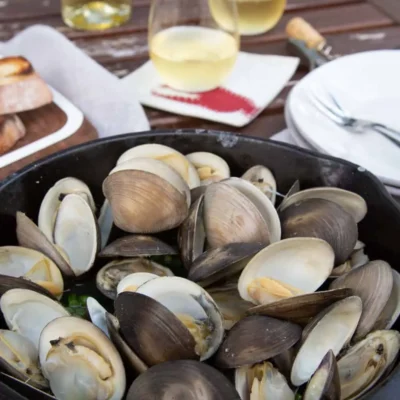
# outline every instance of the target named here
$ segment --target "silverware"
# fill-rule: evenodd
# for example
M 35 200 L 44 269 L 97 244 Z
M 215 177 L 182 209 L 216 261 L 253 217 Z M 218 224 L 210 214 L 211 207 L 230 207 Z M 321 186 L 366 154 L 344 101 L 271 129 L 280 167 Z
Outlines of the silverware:
M 323 99 L 312 90 L 309 90 L 309 97 L 313 105 L 322 113 L 338 125 L 354 133 L 364 133 L 367 129 L 371 129 L 384 136 L 394 144 L 400 147 L 400 132 L 383 124 L 368 120 L 355 118 L 355 117 L 341 106 L 337 99 L 330 93 L 327 90 L 326 93 L 330 101 Z

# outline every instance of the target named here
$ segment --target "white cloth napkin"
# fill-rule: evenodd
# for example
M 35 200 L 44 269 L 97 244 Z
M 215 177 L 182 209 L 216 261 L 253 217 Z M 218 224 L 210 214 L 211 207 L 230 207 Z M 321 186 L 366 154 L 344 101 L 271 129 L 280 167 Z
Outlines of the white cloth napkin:
M 205 93 L 190 93 L 177 91 L 163 85 L 151 61 L 149 61 L 123 79 L 127 87 L 136 92 L 140 103 L 144 105 L 182 115 L 191 116 L 222 123 L 233 126 L 241 127 L 252 121 L 264 108 L 268 106 L 279 93 L 294 74 L 299 64 L 299 58 L 268 55 L 263 55 L 240 52 L 233 70 L 225 84 L 219 88 Z
M 135 91 L 120 82 L 120 80 L 88 56 L 64 36 L 51 27 L 37 25 L 29 28 L 20 33 L 8 42 L 0 43 L 0 54 L 4 56 L 21 55 L 27 58 L 44 80 L 61 93 L 80 109 L 97 130 L 100 137 L 104 137 L 126 133 L 144 131 L 149 129 L 149 124 L 143 109 L 135 95 Z

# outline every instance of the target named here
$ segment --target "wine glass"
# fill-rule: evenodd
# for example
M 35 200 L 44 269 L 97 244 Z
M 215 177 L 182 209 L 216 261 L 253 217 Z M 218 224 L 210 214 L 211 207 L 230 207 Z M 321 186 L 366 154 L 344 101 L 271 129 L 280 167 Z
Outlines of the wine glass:
M 208 0 L 152 0 L 149 19 L 149 29 L 148 36 L 150 57 L 163 83 L 174 89 L 191 92 L 202 92 L 214 89 L 221 85 L 231 72 L 236 60 L 240 44 L 240 37 L 238 29 L 238 19 L 236 3 L 230 0 L 210 0 L 228 15 L 227 22 L 222 23 L 214 16 L 215 8 L 211 7 Z

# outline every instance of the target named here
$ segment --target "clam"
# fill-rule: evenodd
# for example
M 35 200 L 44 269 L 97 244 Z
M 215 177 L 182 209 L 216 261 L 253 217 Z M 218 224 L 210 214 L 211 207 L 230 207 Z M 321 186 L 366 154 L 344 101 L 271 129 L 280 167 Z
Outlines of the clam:
M 39 354 L 40 364 L 44 375 L 48 380 L 52 391 L 58 400 L 75 399 L 95 400 L 99 399 L 116 400 L 122 399 L 125 391 L 125 372 L 120 355 L 114 346 L 101 330 L 88 321 L 73 317 L 62 317 L 52 321 L 44 328 L 40 337 Z
M 113 226 L 114 221 L 113 220 L 112 210 L 110 205 L 107 199 L 106 199 L 103 204 L 101 208 L 100 213 L 98 220 L 98 224 L 100 232 L 101 239 L 101 243 L 100 248 L 103 249 L 106 245 L 109 239 L 110 234 Z
M 228 333 L 217 353 L 215 359 L 215 365 L 221 368 L 236 368 L 261 362 L 275 356 L 292 347 L 301 338 L 301 327 L 290 322 L 280 320 L 264 316 L 249 316 L 236 323 Z
M 270 200 L 258 189 L 249 182 L 243 179 L 237 178 L 231 178 L 222 182 L 212 184 L 206 189 L 204 200 L 204 218 L 207 241 L 212 248 L 221 247 L 226 244 L 238 242 L 257 242 L 267 244 L 280 240 L 281 232 L 279 218 L 275 209 Z
M 35 283 L 41 286 L 57 297 L 61 297 L 64 289 L 64 282 L 60 271 L 52 260 L 37 251 L 23 247 L 11 246 L 0 247 L 0 274 L 15 277 L 22 277 Z
M 41 204 L 39 212 L 38 223 L 39 228 L 51 243 L 53 240 L 53 234 L 55 221 L 59 206 L 62 200 L 65 195 L 74 193 L 79 195 L 88 202 L 89 205 L 94 213 L 96 209 L 92 194 L 88 186 L 83 182 L 78 179 L 72 177 L 68 177 L 58 181 L 46 194 Z
M 188 185 L 176 171 L 163 162 L 148 158 L 134 158 L 119 165 L 113 169 L 103 183 L 103 191 L 111 207 L 115 225 L 125 231 L 133 233 L 154 233 L 174 228 L 180 225 L 187 216 L 190 203 L 190 193 Z
M 52 260 L 58 267 L 65 277 L 69 278 L 75 276 L 75 275 L 64 255 L 60 251 L 40 230 L 34 222 L 21 212 L 17 212 L 16 218 L 17 224 L 16 232 L 19 245 L 23 247 L 29 248 L 40 252 Z
M 38 363 L 38 352 L 32 342 L 19 334 L 15 332 L 7 330 L 0 330 L 0 368 L 22 381 L 29 381 L 30 384 L 40 389 L 44 389 L 48 388 L 48 384 L 41 372 Z
M 300 184 L 299 180 L 296 180 L 289 189 L 279 206 L 278 205 L 277 210 L 279 213 L 282 208 L 283 203 L 284 205 L 284 200 L 291 196 L 292 195 L 300 191 Z
M 198 359 L 199 355 L 195 351 L 196 342 L 194 338 L 187 328 L 176 316 L 160 303 L 148 296 L 140 294 L 136 292 L 124 292 L 119 294 L 115 302 L 115 310 L 116 316 L 119 322 L 121 335 L 128 345 L 139 358 L 148 366 L 159 364 L 169 360 L 186 359 Z
M 362 302 L 360 298 L 356 296 L 350 296 L 333 304 L 314 318 L 305 328 L 300 346 L 293 364 L 291 374 L 291 381 L 293 385 L 299 386 L 307 382 L 315 372 L 328 351 L 332 350 L 335 356 L 339 354 L 340 350 L 350 341 L 356 329 L 362 313 Z
M 231 243 L 218 248 L 210 249 L 198 257 L 191 266 L 188 274 L 188 278 L 198 283 L 202 286 L 205 287 L 222 279 L 227 278 L 240 272 L 247 264 L 253 255 L 262 249 L 264 245 L 260 243 Z
M 369 334 L 366 338 L 347 350 L 338 362 L 338 366 L 341 389 L 341 399 L 345 400 L 359 398 L 376 384 L 376 383 L 392 365 L 398 355 L 400 347 L 400 336 L 399 332 L 391 330 L 385 331 L 376 331 Z
M 137 293 L 143 294 L 151 297 L 159 302 L 177 317 L 192 335 L 196 343 L 195 350 L 200 357 L 201 361 L 205 360 L 212 356 L 218 348 L 222 341 L 224 332 L 223 327 L 222 316 L 217 306 L 209 294 L 197 284 L 186 279 L 178 277 L 160 277 L 158 278 L 149 280 L 137 289 Z
M 242 298 L 255 304 L 266 304 L 287 298 L 314 292 L 322 285 L 332 271 L 334 260 L 334 253 L 329 244 L 323 240 L 314 238 L 294 238 L 280 241 L 265 248 L 252 258 L 241 274 L 238 285 L 239 292 Z
M 202 195 L 191 205 L 188 216 L 179 228 L 178 241 L 181 252 L 181 256 L 184 266 L 189 269 L 194 260 L 198 258 L 203 253 L 206 239 L 203 215 L 203 205 L 204 195 Z
M 234 324 L 240 320 L 245 316 L 246 312 L 252 305 L 252 303 L 246 301 L 241 298 L 238 291 L 236 282 L 233 284 L 226 284 L 222 286 L 209 288 L 208 287 L 207 291 L 213 299 L 217 305 L 223 317 L 223 325 L 225 330 L 230 330 Z
M 235 386 L 242 400 L 262 400 L 266 399 L 283 400 L 294 400 L 295 396 L 288 384 L 284 376 L 269 362 L 264 362 L 255 365 L 238 368 L 235 372 Z
M 388 301 L 374 326 L 373 330 L 387 329 L 391 329 L 396 321 L 400 314 L 400 274 L 396 270 L 392 269 L 393 281 L 393 285 L 391 293 Z
M 92 297 L 88 297 L 86 301 L 87 310 L 90 317 L 91 322 L 101 330 L 102 330 L 105 335 L 110 336 L 108 331 L 106 317 L 107 311 L 96 299 Z
M 92 210 L 89 205 L 80 195 L 74 194 L 69 194 L 64 197 L 59 207 L 54 226 L 54 243 L 64 250 L 68 257 L 70 266 L 76 277 L 85 273 L 93 266 L 100 244 L 100 237 L 97 222 Z
M 207 189 L 207 186 L 198 186 L 198 187 L 191 189 L 190 193 L 191 195 L 191 204 L 193 204 L 198 200 L 200 196 L 204 195 Z
M 48 297 L 54 300 L 56 299 L 48 290 L 37 284 L 26 279 L 22 278 L 17 278 L 4 275 L 0 275 L 0 297 L 8 291 L 12 289 L 27 289 L 31 291 L 34 291 L 38 293 Z
M 230 177 L 230 169 L 228 165 L 225 160 L 215 154 L 207 152 L 195 152 L 186 155 L 186 157 L 196 169 L 202 186 L 207 185 L 214 182 L 217 182 Z
M 370 261 L 369 257 L 364 253 L 364 247 L 358 248 L 358 241 L 354 250 L 351 254 L 349 259 L 344 263 L 334 268 L 330 276 L 331 278 L 335 278 L 344 275 L 352 269 L 354 269 L 366 264 Z
M 121 280 L 132 273 L 143 272 L 151 273 L 160 276 L 174 276 L 171 270 L 151 260 L 143 258 L 128 258 L 126 259 L 113 261 L 107 264 L 99 270 L 96 276 L 96 284 L 98 289 L 108 298 L 115 299 L 117 291 L 117 287 Z
M 294 345 L 294 346 L 290 348 L 271 358 L 270 360 L 285 377 L 289 382 L 290 380 L 290 375 L 293 362 L 295 357 L 296 349 L 296 345 Z
M 139 287 L 150 280 L 157 278 L 158 276 L 152 273 L 144 272 L 138 272 L 126 276 L 120 281 L 117 287 L 117 294 L 128 291 L 136 292 Z
M 320 365 L 308 383 L 304 395 L 304 400 L 322 400 L 326 399 L 335 400 L 340 400 L 341 396 L 341 392 L 339 374 L 335 356 L 331 349 L 322 360 Z
M 271 200 L 272 204 L 275 204 L 277 187 L 275 179 L 271 171 L 267 167 L 260 165 L 256 165 L 251 168 L 245 172 L 242 176 L 242 178 L 249 181 L 258 188 Z
M 20 334 L 28 339 L 38 348 L 40 335 L 44 327 L 50 322 L 55 319 L 69 315 L 68 311 L 61 305 L 48 297 L 33 291 L 25 289 L 11 289 L 4 294 L 0 300 L 0 307 L 6 322 L 8 328 Z
M 358 235 L 357 225 L 352 215 L 335 203 L 324 199 L 312 198 L 296 202 L 281 211 L 282 235 L 283 238 L 301 237 L 314 237 L 322 239 L 328 242 L 334 250 L 335 254 L 335 265 L 340 265 L 348 259 L 354 248 L 357 241 Z
M 284 199 L 281 206 L 281 211 L 298 202 L 309 199 L 324 199 L 335 203 L 341 207 L 354 218 L 356 223 L 360 222 L 365 216 L 367 212 L 367 205 L 364 199 L 359 195 L 353 192 L 333 187 L 320 187 L 299 191 Z
M 340 277 L 333 281 L 330 286 L 331 289 L 348 288 L 352 289 L 356 295 L 362 299 L 363 306 L 363 310 L 360 322 L 355 333 L 355 340 L 363 339 L 373 328 L 378 319 L 382 314 L 383 310 L 389 299 L 393 285 L 393 278 L 391 266 L 383 261 L 372 261 L 356 269 L 352 270 L 347 274 Z
M 247 310 L 247 315 L 265 315 L 290 321 L 302 325 L 308 324 L 312 318 L 332 304 L 354 294 L 351 289 L 344 288 L 332 290 L 323 291 L 287 298 L 282 300 L 264 305 L 253 307 Z
M 188 158 L 176 150 L 167 146 L 158 144 L 144 144 L 132 148 L 123 153 L 117 161 L 117 165 L 121 165 L 127 161 L 137 158 L 149 158 L 161 161 L 173 168 L 186 182 L 190 189 L 200 186 L 200 179 L 195 167 Z
M 214 400 L 241 400 L 234 387 L 226 377 L 222 373 L 210 366 L 197 361 L 187 360 L 178 360 L 164 363 L 153 367 L 138 377 L 132 384 L 127 395 L 127 400 L 149 399 L 154 400 L 174 399 L 197 400 L 201 399 Z

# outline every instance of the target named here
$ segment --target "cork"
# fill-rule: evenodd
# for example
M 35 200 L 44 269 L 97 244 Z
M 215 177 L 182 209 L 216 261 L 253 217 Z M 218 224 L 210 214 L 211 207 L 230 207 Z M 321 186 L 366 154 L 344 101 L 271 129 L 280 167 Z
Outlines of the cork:
M 297 17 L 290 20 L 286 27 L 286 32 L 288 37 L 304 41 L 309 48 L 318 50 L 322 49 L 326 42 L 325 38 L 313 27 L 307 22 L 303 18 Z

